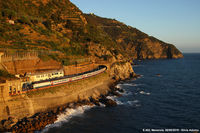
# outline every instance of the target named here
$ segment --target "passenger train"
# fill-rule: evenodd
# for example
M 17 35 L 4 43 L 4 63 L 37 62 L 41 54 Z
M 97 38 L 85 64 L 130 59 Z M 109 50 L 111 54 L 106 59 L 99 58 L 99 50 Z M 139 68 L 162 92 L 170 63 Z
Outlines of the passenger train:
M 23 85 L 22 92 L 26 92 L 28 91 L 40 89 L 40 88 L 51 87 L 66 83 L 79 80 L 82 79 L 94 76 L 103 72 L 107 69 L 107 67 L 102 65 L 97 68 L 91 71 L 89 71 L 82 73 L 74 75 L 66 76 L 58 78 L 51 79 L 42 81 L 33 82 L 30 84 Z

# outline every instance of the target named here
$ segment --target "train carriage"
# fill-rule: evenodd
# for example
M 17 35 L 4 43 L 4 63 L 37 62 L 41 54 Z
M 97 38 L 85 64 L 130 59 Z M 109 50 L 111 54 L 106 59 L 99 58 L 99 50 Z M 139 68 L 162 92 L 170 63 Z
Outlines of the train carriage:
M 92 71 L 85 72 L 81 74 L 77 74 L 79 75 L 68 77 L 70 76 L 66 76 L 59 78 L 52 79 L 44 81 L 33 82 L 32 85 L 31 89 L 30 87 L 29 90 L 34 89 L 43 88 L 45 87 L 57 85 L 65 83 L 74 81 L 86 78 L 93 76 L 94 76 L 103 72 L 108 68 L 105 66 L 100 66 L 99 68 Z M 26 91 L 28 90 L 27 88 Z
M 51 82 L 50 81 L 46 81 L 46 82 L 37 83 L 33 84 L 33 89 L 41 88 L 44 87 L 51 86 Z

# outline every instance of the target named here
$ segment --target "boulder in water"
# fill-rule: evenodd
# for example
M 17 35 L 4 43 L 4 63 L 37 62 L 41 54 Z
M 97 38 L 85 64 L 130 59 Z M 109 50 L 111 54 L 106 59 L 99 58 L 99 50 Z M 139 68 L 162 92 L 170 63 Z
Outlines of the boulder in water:
M 101 98 L 99 101 L 104 104 L 107 106 L 105 107 L 110 107 L 117 106 L 117 104 L 114 100 L 106 98 Z

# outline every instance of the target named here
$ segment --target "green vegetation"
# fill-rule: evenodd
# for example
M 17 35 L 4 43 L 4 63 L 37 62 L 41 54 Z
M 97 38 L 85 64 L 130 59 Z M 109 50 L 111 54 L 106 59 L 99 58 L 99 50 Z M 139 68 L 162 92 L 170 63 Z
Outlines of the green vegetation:
M 62 53 L 67 57 L 72 56 L 83 56 L 87 57 L 89 54 L 89 46 L 99 44 L 115 55 L 116 57 L 116 53 L 121 54 L 125 57 L 131 57 L 135 54 L 131 49 L 140 46 L 138 45 L 146 44 L 145 39 L 149 39 L 153 42 L 158 42 L 164 45 L 167 44 L 163 42 L 142 32 L 135 28 L 126 25 L 113 19 L 102 18 L 94 15 L 84 14 L 74 5 L 68 0 L 51 0 L 46 3 L 41 0 L 34 1 L 30 0 L 2 0 L 0 3 L 0 48 L 12 49 L 21 50 L 53 50 L 58 51 Z M 39 56 L 45 60 L 50 58 L 58 60 L 63 61 L 56 56 Z M 101 57 L 105 60 L 109 60 L 110 57 L 105 56 Z M 14 24 L 10 23 L 9 24 L 9 20 L 14 21 Z M 67 60 L 63 63 L 69 64 Z
M 4 70 L 0 70 L 0 77 L 9 78 L 15 78 L 15 76 L 11 74 Z

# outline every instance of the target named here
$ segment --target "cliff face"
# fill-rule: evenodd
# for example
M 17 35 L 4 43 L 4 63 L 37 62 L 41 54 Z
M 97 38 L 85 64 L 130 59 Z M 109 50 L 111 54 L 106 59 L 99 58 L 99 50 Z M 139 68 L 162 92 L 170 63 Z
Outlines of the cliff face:
M 110 76 L 114 78 L 116 80 L 124 80 L 134 76 L 135 74 L 130 63 L 128 62 L 118 62 L 116 63 L 115 63 L 110 66 L 110 70 L 109 72 Z
M 101 29 L 106 33 L 119 48 L 118 49 L 127 56 L 132 57 L 135 59 L 150 59 L 169 58 L 182 58 L 183 56 L 182 54 L 174 45 L 166 43 L 144 33 L 135 28 L 126 25 L 116 20 L 98 17 L 98 16 L 91 14 L 84 14 L 87 19 L 88 23 L 92 24 Z

